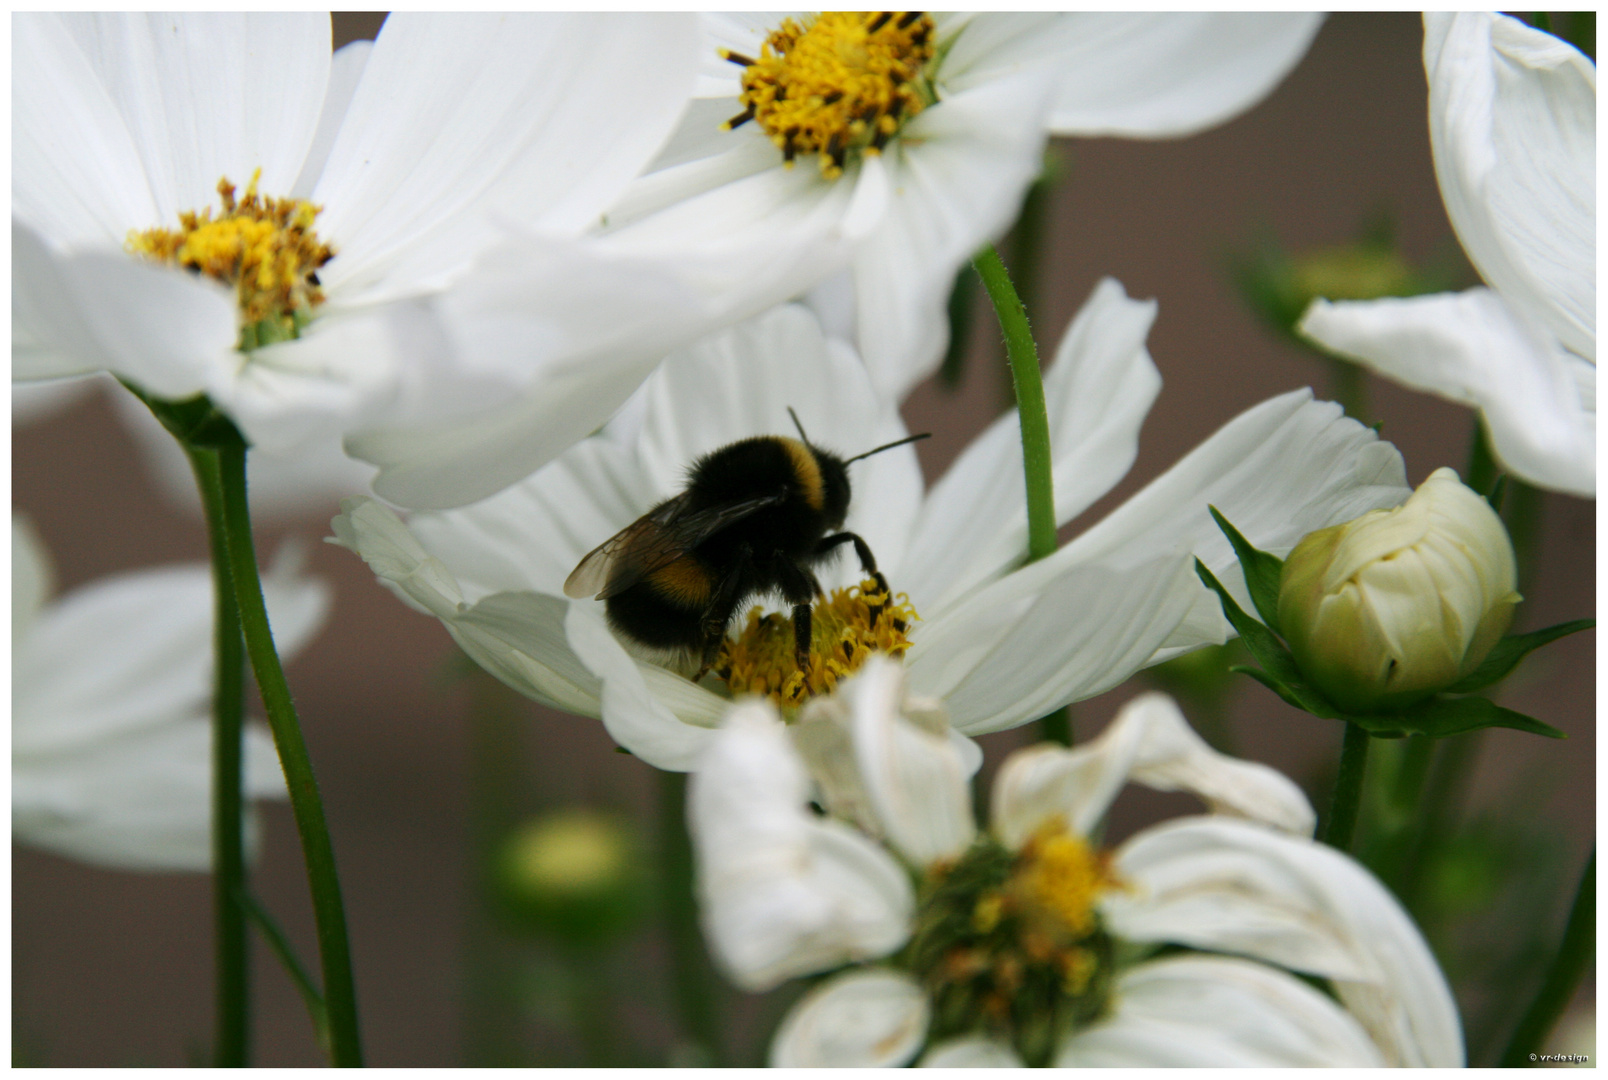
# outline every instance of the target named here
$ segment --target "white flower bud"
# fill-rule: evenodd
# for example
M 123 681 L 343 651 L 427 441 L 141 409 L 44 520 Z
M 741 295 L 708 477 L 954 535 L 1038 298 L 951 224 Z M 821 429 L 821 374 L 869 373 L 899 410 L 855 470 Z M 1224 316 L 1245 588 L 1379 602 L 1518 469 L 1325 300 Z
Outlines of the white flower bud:
M 1507 629 L 1517 602 L 1515 556 L 1504 526 L 1484 498 L 1462 484 L 1453 469 L 1442 468 L 1433 473 L 1400 508 L 1370 512 L 1350 522 L 1308 534 L 1290 554 L 1281 577 L 1278 611 L 1281 628 L 1303 673 L 1338 706 L 1358 713 L 1403 708 L 1455 683 L 1479 664 Z

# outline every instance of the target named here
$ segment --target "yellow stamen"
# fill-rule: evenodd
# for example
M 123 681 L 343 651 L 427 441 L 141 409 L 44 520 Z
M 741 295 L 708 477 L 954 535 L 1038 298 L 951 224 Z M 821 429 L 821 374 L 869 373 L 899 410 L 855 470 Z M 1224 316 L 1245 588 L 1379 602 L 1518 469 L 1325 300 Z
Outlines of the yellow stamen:
M 1093 930 L 1096 922 L 1095 905 L 1101 893 L 1118 885 L 1110 870 L 1108 856 L 1096 851 L 1081 837 L 1069 831 L 1063 821 L 1057 818 L 1039 829 L 1022 849 L 1019 867 L 1013 876 L 1012 889 L 1027 910 L 1035 911 L 1071 937 L 1080 938 Z
M 181 229 L 130 230 L 124 245 L 130 253 L 209 276 L 236 289 L 242 328 L 242 348 L 295 337 L 313 309 L 324 299 L 316 273 L 333 255 L 331 248 L 319 240 L 311 225 L 321 209 L 303 200 L 263 198 L 256 192 L 261 170 L 256 170 L 242 200 L 235 200 L 235 186 L 225 177 L 217 186 L 223 211 L 214 219 L 212 207 L 180 213 Z
M 797 154 L 819 154 L 822 176 L 831 180 L 841 175 L 849 152 L 877 153 L 902 124 L 936 99 L 925 69 L 935 55 L 935 28 L 930 15 L 914 12 L 825 12 L 800 22 L 788 17 L 767 38 L 757 61 L 722 49 L 722 58 L 744 65 L 740 100 L 746 110 L 726 123 L 728 130 L 754 118 L 791 164 Z
M 780 708 L 794 708 L 816 694 L 831 692 L 839 681 L 858 669 L 873 651 L 900 657 L 911 645 L 906 633 L 917 616 L 905 593 L 890 597 L 873 578 L 855 587 L 834 589 L 829 597 L 817 600 L 811 611 L 811 645 L 807 671 L 797 668 L 793 619 L 778 613 L 763 614 L 758 605 L 748 610 L 746 624 L 738 638 L 727 640 L 712 670 L 726 681 L 733 694 L 753 694 L 769 697 Z

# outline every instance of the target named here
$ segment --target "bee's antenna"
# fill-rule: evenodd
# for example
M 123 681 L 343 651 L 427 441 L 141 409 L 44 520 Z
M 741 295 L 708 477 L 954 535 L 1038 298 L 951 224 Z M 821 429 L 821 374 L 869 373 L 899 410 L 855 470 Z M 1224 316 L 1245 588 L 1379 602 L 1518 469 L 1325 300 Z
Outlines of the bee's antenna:
M 792 407 L 788 405 L 787 410 L 794 424 L 800 435 L 803 442 L 810 446 L 809 439 L 802 426 L 802 425 Z
M 889 449 L 931 437 L 932 433 L 928 432 L 909 436 L 881 446 L 846 460 L 845 465 L 868 457 Z

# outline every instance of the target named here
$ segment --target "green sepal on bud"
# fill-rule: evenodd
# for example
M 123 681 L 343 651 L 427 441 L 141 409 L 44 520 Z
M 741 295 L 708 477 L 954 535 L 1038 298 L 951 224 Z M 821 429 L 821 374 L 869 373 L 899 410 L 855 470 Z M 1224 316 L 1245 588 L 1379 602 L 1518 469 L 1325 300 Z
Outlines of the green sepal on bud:
M 1519 598 L 1512 588 L 1512 552 L 1501 524 L 1484 500 L 1461 484 L 1451 470 L 1439 470 L 1401 507 L 1310 534 L 1283 560 L 1256 549 L 1213 508 L 1212 512 L 1239 557 L 1251 598 L 1264 623 L 1248 615 L 1205 565 L 1197 560 L 1197 574 L 1219 596 L 1224 612 L 1261 668 L 1236 668 L 1263 683 L 1291 705 L 1316 716 L 1349 721 L 1381 738 L 1417 734 L 1440 737 L 1496 725 L 1554 737 L 1565 737 L 1550 725 L 1469 694 L 1503 679 L 1530 650 L 1594 624 L 1594 620 L 1580 620 L 1528 634 L 1503 637 Z
M 493 890 L 509 919 L 526 929 L 572 946 L 599 947 L 617 940 L 634 929 L 649 907 L 651 887 L 640 848 L 628 822 L 612 814 L 575 808 L 535 818 L 514 830 L 502 845 L 495 864 Z

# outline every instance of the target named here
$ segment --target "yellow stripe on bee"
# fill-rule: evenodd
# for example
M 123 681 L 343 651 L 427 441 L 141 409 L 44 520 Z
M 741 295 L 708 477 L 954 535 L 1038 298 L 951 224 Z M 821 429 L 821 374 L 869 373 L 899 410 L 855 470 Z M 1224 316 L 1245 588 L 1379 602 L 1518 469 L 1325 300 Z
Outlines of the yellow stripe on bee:
M 704 605 L 709 601 L 712 589 L 711 577 L 702 564 L 694 558 L 684 555 L 651 573 L 648 579 L 656 591 L 668 598 L 690 607 Z
M 791 458 L 796 480 L 802 490 L 803 498 L 812 509 L 820 510 L 824 503 L 824 486 L 819 464 L 814 454 L 805 443 L 790 438 L 779 437 Z

